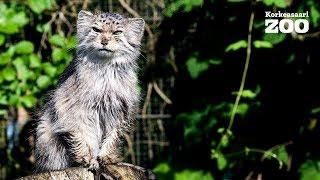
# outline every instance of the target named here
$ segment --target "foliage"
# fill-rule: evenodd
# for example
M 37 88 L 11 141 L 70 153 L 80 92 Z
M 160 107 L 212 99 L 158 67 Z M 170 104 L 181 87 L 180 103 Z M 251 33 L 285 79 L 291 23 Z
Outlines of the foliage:
M 26 34 L 33 33 L 32 37 L 41 37 L 42 33 L 53 32 L 53 27 L 47 24 L 47 29 L 44 31 L 28 32 L 28 24 L 32 23 L 37 20 L 38 24 L 34 26 L 43 26 L 47 20 L 42 17 L 46 14 L 40 14 L 47 10 L 51 10 L 55 3 L 49 0 L 37 1 L 29 0 L 27 4 L 6 3 L 0 2 L 0 41 L 2 52 L 0 55 L 0 82 L 2 85 L 0 89 L 0 93 L 1 97 L 0 102 L 1 106 L 0 107 L 2 115 L 6 115 L 9 106 L 18 107 L 32 108 L 38 101 L 40 94 L 42 94 L 46 88 L 57 82 L 57 78 L 62 72 L 66 66 L 72 59 L 72 49 L 74 49 L 76 41 L 74 36 L 65 37 L 64 33 L 54 34 L 49 37 L 49 43 L 52 47 L 44 52 L 36 52 L 39 47 L 40 42 L 34 41 L 26 40 Z M 46 55 L 51 53 L 49 52 L 52 51 L 51 56 Z M 34 17 L 34 19 L 26 18 L 28 17 Z M 29 10 L 31 9 L 33 13 Z
M 300 173 L 301 173 L 300 178 L 302 180 L 319 180 L 320 178 L 320 161 L 306 160 L 301 166 L 299 169 Z
M 173 14 L 177 12 L 181 9 L 183 9 L 184 12 L 189 12 L 195 7 L 201 6 L 204 2 L 203 1 L 205 0 L 175 0 L 174 2 L 170 3 L 166 9 L 165 14 L 166 16 L 171 17 Z
M 175 170 L 171 167 L 170 167 L 168 163 L 159 163 L 153 170 L 154 173 L 156 173 L 157 177 L 161 179 L 165 179 L 184 180 L 200 180 L 198 179 L 205 180 L 214 180 L 213 176 L 209 173 L 211 172 L 207 172 L 200 170 L 193 170 L 189 169 L 179 170 Z
M 302 47 L 313 47 L 312 43 L 318 42 L 320 11 L 319 1 L 311 0 L 300 2 L 281 0 L 269 0 L 257 1 L 254 6 L 247 1 L 237 0 L 229 0 L 224 3 L 212 0 L 195 3 L 188 1 L 175 0 L 168 4 L 165 13 L 170 22 L 177 22 L 177 25 L 172 25 L 172 30 L 177 31 L 174 35 L 179 37 L 174 40 L 183 42 L 174 46 L 176 51 L 181 51 L 181 56 L 177 55 L 177 65 L 180 71 L 185 66 L 185 74 L 180 72 L 180 76 L 190 77 L 188 81 L 183 77 L 181 83 L 189 85 L 179 87 L 183 89 L 187 88 L 193 93 L 183 93 L 179 91 L 176 95 L 180 97 L 180 106 L 186 107 L 177 114 L 175 119 L 182 127 L 183 138 L 185 143 L 183 152 L 193 156 L 195 148 L 198 154 L 208 153 L 208 149 L 200 149 L 196 147 L 211 148 L 210 156 L 215 163 L 213 174 L 224 173 L 228 170 L 237 170 L 244 165 L 245 161 L 254 161 L 258 163 L 272 162 L 278 164 L 275 171 L 284 174 L 284 169 L 292 167 L 291 157 L 300 156 L 290 151 L 291 143 L 282 143 L 272 138 L 273 129 L 268 136 L 273 143 L 267 146 L 262 142 L 253 142 L 249 140 L 250 144 L 246 144 L 248 137 L 243 138 L 243 134 L 251 134 L 244 129 L 251 124 L 257 126 L 261 123 L 268 124 L 266 119 L 263 119 L 264 113 L 271 113 L 262 108 L 267 100 L 265 98 L 272 83 L 266 85 L 264 81 L 272 76 L 274 65 L 282 67 L 283 72 L 292 65 L 300 68 L 304 66 L 299 63 L 307 58 L 310 63 L 310 55 L 315 49 L 309 51 Z M 310 30 L 308 35 L 280 34 L 264 34 L 264 12 L 268 11 L 301 12 L 309 11 Z M 228 121 L 233 107 L 237 88 L 234 81 L 240 80 L 239 76 L 245 57 L 245 50 L 248 46 L 248 25 L 250 12 L 243 12 L 243 9 L 251 9 L 255 9 L 255 16 L 252 35 L 252 57 L 253 65 L 249 64 L 249 85 L 245 84 L 245 89 L 242 93 L 235 120 L 236 125 L 229 127 Z M 299 171 L 293 173 L 300 174 L 301 179 L 317 179 L 319 174 L 316 160 L 309 160 L 300 166 Z M 311 116 L 309 125 L 300 125 L 300 129 L 309 129 L 303 131 L 318 132 L 319 102 L 312 105 L 308 111 L 307 117 Z M 262 73 L 270 73 L 270 75 L 266 74 L 263 80 L 256 79 L 255 74 L 259 74 L 258 69 L 270 63 L 273 67 Z M 270 119 L 274 128 L 280 128 L 279 132 L 285 133 L 284 126 L 278 127 L 281 122 Z M 186 28 L 191 32 L 179 31 L 179 26 Z M 303 136 L 302 130 L 294 133 L 298 136 Z M 309 153 L 305 148 L 299 149 L 305 154 Z M 222 18 L 228 13 L 228 21 Z M 313 63 L 319 56 L 313 55 Z M 194 44 L 192 47 L 186 46 L 187 43 Z M 222 84 L 218 79 L 220 78 L 225 80 Z M 233 65 L 241 68 L 229 68 Z M 252 148 L 247 146 L 257 146 L 260 148 Z M 182 18 L 185 23 L 178 23 Z M 202 17 L 196 15 L 201 11 Z M 211 140 L 211 144 L 207 141 L 209 136 Z M 285 93 L 291 90 L 288 86 Z M 188 102 L 182 99 L 188 97 Z M 222 89 L 223 93 L 215 89 Z M 225 75 L 217 78 L 216 75 Z M 288 134 L 287 141 L 291 140 Z M 181 33 L 186 38 L 181 38 Z M 211 94 L 221 93 L 215 96 Z M 183 167 L 188 168 L 187 164 Z

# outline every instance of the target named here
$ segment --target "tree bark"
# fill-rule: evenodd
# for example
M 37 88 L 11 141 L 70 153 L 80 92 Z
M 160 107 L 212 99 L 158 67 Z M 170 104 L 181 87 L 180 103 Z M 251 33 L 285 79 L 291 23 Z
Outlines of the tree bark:
M 93 172 L 88 169 L 89 168 L 75 167 L 62 170 L 46 172 L 36 174 L 24 177 L 19 178 L 19 180 L 51 180 L 49 179 L 56 180 L 76 180 L 80 179 L 85 180 L 98 180 L 96 179 L 105 180 L 103 179 L 110 180 L 152 180 L 156 179 L 155 175 L 149 170 L 145 169 L 141 167 L 126 163 L 117 163 L 119 164 L 110 165 L 106 166 L 101 172 Z

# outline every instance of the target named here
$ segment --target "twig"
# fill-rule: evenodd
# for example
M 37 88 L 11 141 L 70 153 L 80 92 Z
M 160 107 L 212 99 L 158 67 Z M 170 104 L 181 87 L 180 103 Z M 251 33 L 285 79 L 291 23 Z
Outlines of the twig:
M 273 151 L 280 148 L 282 146 L 287 146 L 293 144 L 293 142 L 291 141 L 286 142 L 281 144 L 278 144 L 274 146 L 267 150 L 268 151 L 272 152 Z M 266 155 L 262 156 L 260 160 L 261 162 L 264 161 L 265 157 L 266 159 Z
M 152 88 L 153 87 L 151 83 L 149 83 L 148 86 L 147 94 L 145 100 L 142 110 L 141 116 L 143 120 L 144 119 L 146 118 L 147 110 L 149 103 L 151 98 Z
M 67 36 L 70 36 L 73 31 L 73 26 L 71 24 L 66 18 L 62 10 L 59 14 L 59 18 L 66 24 L 69 30 L 68 31 Z
M 233 125 L 235 117 L 238 107 L 243 91 L 245 83 L 249 65 L 250 64 L 251 54 L 252 36 L 252 32 L 254 19 L 255 13 L 253 8 L 250 17 L 248 30 L 247 43 L 248 41 L 245 64 L 242 76 L 240 87 L 238 91 L 236 99 L 232 110 L 228 126 L 226 130 L 222 136 L 216 149 L 218 151 L 219 151 L 222 144 L 222 138 L 225 136 L 229 136 L 230 131 Z M 255 0 L 253 0 L 253 3 L 255 3 Z
M 38 50 L 38 54 L 40 54 L 42 47 L 46 49 L 47 47 L 45 43 L 45 41 L 47 38 L 48 31 L 44 31 L 41 38 L 40 45 Z M 55 12 L 51 14 L 51 18 L 46 24 L 47 26 L 51 26 L 51 25 L 55 20 L 58 14 L 59 13 Z
M 136 164 L 135 154 L 133 148 L 133 143 L 130 136 L 126 133 L 124 133 L 124 136 L 128 145 L 128 150 L 131 155 L 131 163 Z
M 232 127 L 234 122 L 234 120 L 238 107 L 243 91 L 246 79 L 247 74 L 250 61 L 251 57 L 251 53 L 252 35 L 252 31 L 254 19 L 254 16 L 255 14 L 253 10 L 251 13 L 249 24 L 249 29 L 247 42 L 247 53 L 246 58 L 245 65 L 243 73 L 239 90 L 237 94 L 237 95 L 231 114 L 231 116 L 228 128 L 229 131 Z
M 154 89 L 161 98 L 168 104 L 172 104 L 172 102 L 163 92 L 158 86 L 156 82 L 153 82 L 153 85 Z

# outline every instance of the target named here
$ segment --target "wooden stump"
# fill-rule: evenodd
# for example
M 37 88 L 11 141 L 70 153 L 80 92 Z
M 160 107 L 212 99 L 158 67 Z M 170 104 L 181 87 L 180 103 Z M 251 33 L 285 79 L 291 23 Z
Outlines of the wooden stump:
M 88 168 L 75 167 L 62 170 L 46 172 L 36 174 L 24 177 L 19 178 L 19 180 L 51 180 L 49 179 L 56 180 L 79 180 L 77 179 L 86 180 L 95 180 L 97 179 L 104 180 L 104 179 L 109 180 L 152 180 L 156 179 L 155 175 L 149 170 L 145 169 L 141 167 L 126 163 L 119 163 L 114 165 L 109 165 L 100 173 L 95 173 L 91 172 Z

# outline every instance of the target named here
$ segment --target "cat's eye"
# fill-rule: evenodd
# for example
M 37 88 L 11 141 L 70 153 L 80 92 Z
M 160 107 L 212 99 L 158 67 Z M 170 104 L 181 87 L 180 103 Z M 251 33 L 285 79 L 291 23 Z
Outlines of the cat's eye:
M 123 33 L 122 31 L 118 30 L 112 33 L 115 35 L 119 35 Z
M 92 27 L 92 30 L 96 32 L 101 32 L 101 30 L 95 27 Z

